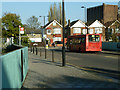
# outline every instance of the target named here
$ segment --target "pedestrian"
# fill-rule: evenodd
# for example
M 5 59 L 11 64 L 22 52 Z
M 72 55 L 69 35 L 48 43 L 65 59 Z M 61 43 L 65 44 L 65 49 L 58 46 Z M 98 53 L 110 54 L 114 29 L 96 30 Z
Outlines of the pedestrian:
M 55 47 L 55 43 L 54 41 L 52 45 Z

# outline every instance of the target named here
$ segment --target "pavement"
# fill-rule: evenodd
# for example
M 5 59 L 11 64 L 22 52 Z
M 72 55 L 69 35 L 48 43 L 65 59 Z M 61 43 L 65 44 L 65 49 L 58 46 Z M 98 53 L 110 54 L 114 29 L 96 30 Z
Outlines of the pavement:
M 113 51 L 103 50 L 100 52 L 108 54 L 120 55 L 120 51 Z
M 22 88 L 24 89 L 27 88 L 75 88 L 92 89 L 90 88 L 96 89 L 100 88 L 107 89 L 114 89 L 118 90 L 118 87 L 120 90 L 120 84 L 118 80 L 109 78 L 110 77 L 104 76 L 90 72 L 84 70 L 78 67 L 72 66 L 74 65 L 66 64 L 66 66 L 62 67 L 62 63 L 58 61 L 52 62 L 49 58 L 45 59 L 44 58 L 39 56 L 41 54 L 36 55 L 30 52 L 28 53 L 29 59 L 28 61 L 29 65 L 29 69 L 28 74 Z

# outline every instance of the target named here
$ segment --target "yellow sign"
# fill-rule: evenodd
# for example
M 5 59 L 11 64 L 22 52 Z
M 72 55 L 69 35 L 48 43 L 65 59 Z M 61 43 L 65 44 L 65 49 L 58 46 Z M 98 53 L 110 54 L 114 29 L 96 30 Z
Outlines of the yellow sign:
M 94 37 L 94 35 L 91 36 Z

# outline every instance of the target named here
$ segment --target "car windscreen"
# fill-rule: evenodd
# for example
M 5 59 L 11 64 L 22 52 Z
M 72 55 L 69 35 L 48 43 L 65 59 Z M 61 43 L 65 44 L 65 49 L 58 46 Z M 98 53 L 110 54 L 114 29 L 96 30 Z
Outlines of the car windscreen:
M 100 40 L 100 36 L 98 35 L 90 35 L 88 36 L 89 38 L 89 42 L 99 42 Z

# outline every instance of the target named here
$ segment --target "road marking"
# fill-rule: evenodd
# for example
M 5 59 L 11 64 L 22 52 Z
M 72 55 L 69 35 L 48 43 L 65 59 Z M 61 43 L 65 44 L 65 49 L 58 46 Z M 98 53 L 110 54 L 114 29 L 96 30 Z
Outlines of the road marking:
M 101 71 L 90 69 L 88 69 L 83 67 L 77 66 L 69 63 L 65 63 L 72 66 L 76 68 L 82 69 L 83 70 L 94 71 L 103 73 L 107 73 L 108 72 Z M 99 77 L 103 77 L 105 79 L 109 82 L 113 82 L 116 81 L 116 80 L 112 79 L 107 79 L 106 76 L 102 75 L 104 76 L 99 76 L 98 74 Z M 84 72 L 89 73 L 87 71 Z M 119 74 L 115 74 L 113 75 L 117 75 Z M 119 81 L 117 78 L 117 81 L 118 82 Z M 95 77 L 97 77 L 96 75 Z M 107 77 L 109 77 L 108 75 Z
M 103 57 L 111 58 L 118 59 L 118 57 L 109 56 L 105 56 Z
M 91 71 L 99 72 L 104 73 L 108 73 L 104 71 L 102 71 L 91 69 L 86 68 L 79 66 L 77 66 L 69 63 L 65 63 L 67 64 L 80 69 Z M 120 74 L 116 74 L 110 73 L 114 75 L 118 75 Z

